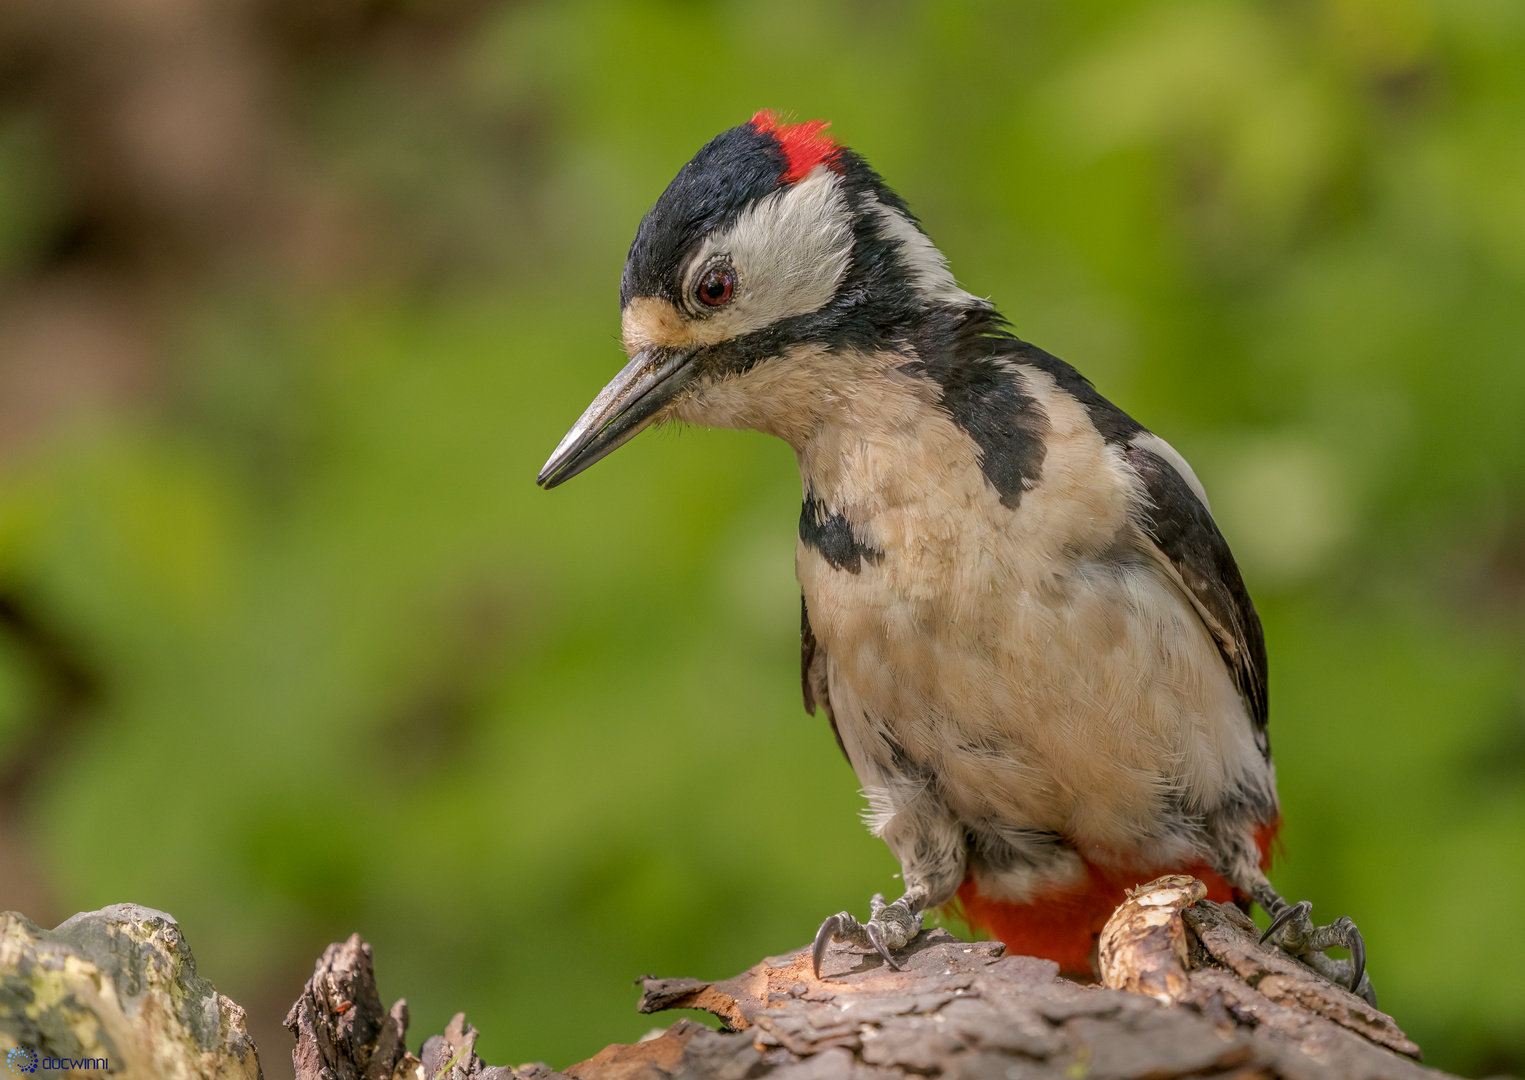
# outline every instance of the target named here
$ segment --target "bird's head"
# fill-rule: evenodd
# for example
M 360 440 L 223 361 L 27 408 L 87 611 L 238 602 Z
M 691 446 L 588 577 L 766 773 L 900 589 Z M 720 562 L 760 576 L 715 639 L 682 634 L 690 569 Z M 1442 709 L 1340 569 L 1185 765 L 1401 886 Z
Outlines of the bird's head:
M 595 463 L 656 420 L 673 417 L 721 425 L 769 428 L 769 413 L 799 413 L 802 404 L 830 391 L 832 357 L 900 348 L 933 311 L 985 305 L 957 287 L 944 259 L 906 207 L 860 156 L 833 141 L 822 121 L 788 124 L 765 111 L 714 138 L 685 164 L 640 224 L 625 266 L 621 286 L 623 343 L 630 359 L 567 433 L 538 476 L 540 485 L 552 488 Z

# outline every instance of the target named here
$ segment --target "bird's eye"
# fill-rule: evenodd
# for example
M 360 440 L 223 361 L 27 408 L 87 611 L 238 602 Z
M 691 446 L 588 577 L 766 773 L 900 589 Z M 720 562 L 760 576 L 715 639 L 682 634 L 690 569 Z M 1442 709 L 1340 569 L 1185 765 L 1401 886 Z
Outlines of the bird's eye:
M 696 294 L 699 301 L 708 307 L 720 307 L 730 301 L 734 293 L 735 285 L 735 275 L 731 268 L 724 264 L 716 264 L 703 271 L 696 285 Z

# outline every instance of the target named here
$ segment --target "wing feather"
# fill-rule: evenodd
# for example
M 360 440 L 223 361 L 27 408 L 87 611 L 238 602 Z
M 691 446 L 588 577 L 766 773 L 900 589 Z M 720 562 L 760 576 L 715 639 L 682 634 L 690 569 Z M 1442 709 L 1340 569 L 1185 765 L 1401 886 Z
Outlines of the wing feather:
M 801 601 L 801 677 L 804 706 L 809 715 L 815 715 L 818 706 L 822 708 L 829 722 L 836 741 L 844 756 L 851 764 L 836 721 L 829 695 L 826 650 L 818 643 L 810 623 L 806 602 L 802 594 Z
M 1148 432 L 1130 441 L 1122 451 L 1127 462 L 1140 479 L 1146 496 L 1139 508 L 1137 522 L 1153 548 L 1150 552 L 1182 589 L 1213 636 L 1247 708 L 1263 753 L 1269 758 L 1268 723 L 1268 663 L 1261 623 L 1228 545 L 1198 491 L 1195 475 L 1188 480 L 1170 458 L 1149 446 L 1159 438 Z

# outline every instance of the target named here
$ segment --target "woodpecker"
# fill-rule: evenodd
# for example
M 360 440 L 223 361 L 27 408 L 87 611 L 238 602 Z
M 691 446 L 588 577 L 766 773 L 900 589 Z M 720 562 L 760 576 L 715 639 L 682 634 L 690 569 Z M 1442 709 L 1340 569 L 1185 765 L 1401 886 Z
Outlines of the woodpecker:
M 947 904 L 1018 952 L 1052 959 L 1069 975 L 1093 977 L 1097 934 L 1128 888 L 1167 873 L 1193 874 L 1216 902 L 1257 903 L 1273 920 L 1266 936 L 1331 979 L 1373 999 L 1361 934 L 1349 917 L 1317 927 L 1307 901 L 1289 905 L 1265 876 L 1280 815 L 1268 733 L 1268 666 L 1261 624 L 1201 483 L 1179 452 L 1102 396 L 1075 368 L 1016 336 L 990 303 L 962 289 L 918 220 L 864 159 L 832 138 L 824 121 L 788 123 L 768 110 L 710 140 L 678 173 L 639 225 L 621 277 L 622 342 L 630 359 L 569 430 L 537 478 L 547 489 L 569 480 L 657 421 L 753 429 L 785 439 L 796 453 L 803 487 L 795 567 L 802 592 L 801 669 L 806 711 L 823 711 L 860 782 L 873 832 L 885 840 L 901 865 L 904 893 L 891 904 L 874 895 L 867 923 L 844 911 L 826 918 L 814 943 L 815 970 L 832 939 L 878 951 L 886 963 L 920 931 L 925 910 Z

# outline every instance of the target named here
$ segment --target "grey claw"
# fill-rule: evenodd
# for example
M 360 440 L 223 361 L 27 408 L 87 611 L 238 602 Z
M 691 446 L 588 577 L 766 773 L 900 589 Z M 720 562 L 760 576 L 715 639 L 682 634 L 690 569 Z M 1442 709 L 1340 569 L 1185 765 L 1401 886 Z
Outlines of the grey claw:
M 1366 963 L 1366 953 L 1363 936 L 1352 920 L 1343 917 L 1326 926 L 1313 928 L 1307 918 L 1312 906 L 1307 900 L 1284 907 L 1260 937 L 1262 944 L 1272 939 L 1281 930 L 1291 925 L 1288 935 L 1275 944 L 1298 957 L 1301 961 L 1338 985 L 1342 980 L 1344 962 L 1329 960 L 1324 954 L 1329 948 L 1346 947 L 1351 953 L 1346 984 L 1351 992 L 1375 1005 L 1375 995 L 1368 981 L 1363 987 Z
M 900 968 L 893 958 L 883 939 L 881 931 L 875 922 L 871 921 L 865 925 L 865 930 L 870 941 L 891 969 L 899 972 Z
M 1352 972 L 1350 987 L 1351 991 L 1359 996 L 1361 983 L 1365 972 L 1366 956 L 1363 938 L 1358 928 L 1351 924 L 1350 929 L 1352 939 L 1348 946 L 1351 954 Z
M 827 948 L 834 936 L 843 929 L 843 914 L 837 914 L 827 918 L 820 927 L 814 941 L 812 951 L 813 967 L 815 978 L 820 979 L 822 962 Z
M 1311 901 L 1301 901 L 1288 907 L 1275 917 L 1260 938 L 1260 943 L 1264 944 L 1278 930 L 1292 920 L 1300 915 L 1305 915 L 1311 911 Z

